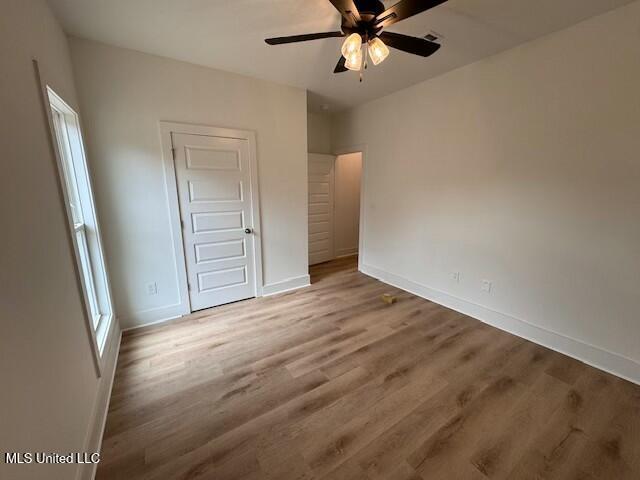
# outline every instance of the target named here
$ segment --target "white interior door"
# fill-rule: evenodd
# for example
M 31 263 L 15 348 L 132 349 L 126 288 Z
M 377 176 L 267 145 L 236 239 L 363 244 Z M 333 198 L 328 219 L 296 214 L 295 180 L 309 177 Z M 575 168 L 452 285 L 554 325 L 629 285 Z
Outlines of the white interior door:
M 191 310 L 195 311 L 256 296 L 256 273 L 255 240 L 254 235 L 250 149 L 249 140 L 213 136 L 173 133 L 172 138 L 188 282 Z
M 328 261 L 334 258 L 334 175 L 335 157 L 330 155 L 309 154 L 308 175 L 308 196 L 309 264 L 312 265 Z

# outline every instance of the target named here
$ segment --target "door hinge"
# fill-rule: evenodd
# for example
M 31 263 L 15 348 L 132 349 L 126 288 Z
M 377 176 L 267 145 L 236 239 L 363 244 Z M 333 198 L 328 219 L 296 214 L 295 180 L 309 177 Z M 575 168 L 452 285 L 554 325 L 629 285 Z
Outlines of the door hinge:
M 184 230 L 185 227 L 184 222 L 183 220 L 180 220 L 180 224 L 182 229 Z
M 188 287 L 188 291 L 192 291 L 192 287 L 190 283 L 188 281 L 187 285 Z
M 176 148 L 172 147 L 171 149 L 172 153 L 172 156 L 173 160 L 176 160 Z

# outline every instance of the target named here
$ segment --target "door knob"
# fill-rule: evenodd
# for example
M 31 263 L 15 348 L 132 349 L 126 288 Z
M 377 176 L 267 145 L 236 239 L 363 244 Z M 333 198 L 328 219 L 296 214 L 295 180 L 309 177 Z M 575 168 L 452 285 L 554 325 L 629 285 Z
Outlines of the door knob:
M 247 234 L 249 234 L 253 233 L 253 230 L 250 228 L 245 228 L 244 232 Z

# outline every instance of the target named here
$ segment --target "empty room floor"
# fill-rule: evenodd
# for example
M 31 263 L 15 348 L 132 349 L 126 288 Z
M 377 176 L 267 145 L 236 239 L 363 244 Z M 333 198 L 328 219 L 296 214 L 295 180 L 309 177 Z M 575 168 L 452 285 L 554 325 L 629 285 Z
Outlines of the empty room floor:
M 97 479 L 297 479 L 527 479 L 640 479 L 640 387 L 361 274 L 353 258 L 312 267 L 313 286 L 285 294 L 237 303 L 198 313 L 164 325 L 133 331 L 124 335 L 107 422 Z M 390 306 L 379 300 L 382 293 L 396 294 L 398 302 Z

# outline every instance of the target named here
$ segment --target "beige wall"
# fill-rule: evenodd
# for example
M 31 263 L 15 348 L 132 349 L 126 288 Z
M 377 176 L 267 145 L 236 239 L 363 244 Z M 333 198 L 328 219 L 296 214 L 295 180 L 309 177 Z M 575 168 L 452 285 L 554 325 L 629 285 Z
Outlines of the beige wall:
M 338 155 L 335 162 L 335 221 L 335 256 L 343 256 L 358 253 L 360 208 L 360 188 L 362 165 L 362 153 L 353 153 L 352 154 Z
M 334 148 L 366 143 L 365 172 L 365 221 L 363 261 L 368 271 L 514 332 L 640 381 L 640 171 L 640 1 L 573 27 L 372 102 L 338 116 L 333 129 Z M 491 293 L 480 290 L 484 279 L 493 282 Z M 453 271 L 462 273 L 459 284 L 450 277 Z
M 107 398 L 96 394 L 109 382 L 99 381 L 95 369 L 73 265 L 64 210 L 60 201 L 54 159 L 32 59 L 38 60 L 45 81 L 72 106 L 77 107 L 77 103 L 66 38 L 44 2 L 39 0 L 19 1 L 3 1 L 0 22 L 0 103 L 2 110 L 0 117 L 0 148 L 2 155 L 0 166 L 0 216 L 3 226 L 0 238 L 0 364 L 0 452 L 73 452 L 95 447 L 94 418 L 101 419 L 95 401 Z M 75 478 L 78 465 L 31 465 L 7 466 L 2 458 L 0 462 L 0 478 L 13 480 L 26 479 L 66 480 Z M 111 357 L 103 378 L 107 378 L 113 363 Z
M 331 135 L 331 117 L 329 114 L 309 112 L 307 115 L 308 142 L 307 151 L 311 153 L 328 154 L 332 154 Z
M 307 248 L 307 168 L 306 91 L 151 55 L 72 38 L 70 42 L 80 101 L 88 133 L 88 150 L 96 178 L 95 189 L 104 224 L 103 235 L 117 312 L 125 328 L 173 316 L 179 297 L 159 136 L 159 120 L 252 130 L 256 132 L 261 207 L 264 284 L 272 290 L 281 282 L 308 279 Z M 150 296 L 145 289 L 150 281 L 158 284 L 158 294 Z

